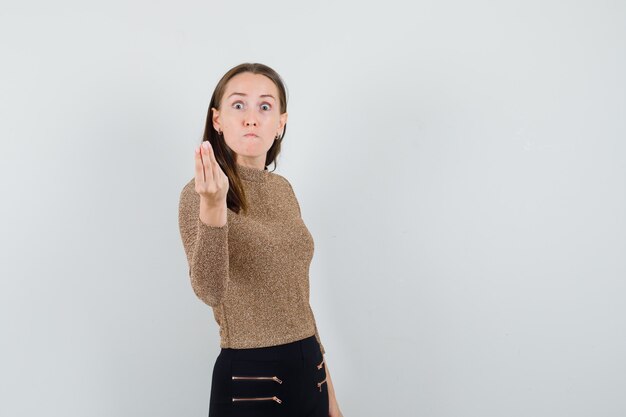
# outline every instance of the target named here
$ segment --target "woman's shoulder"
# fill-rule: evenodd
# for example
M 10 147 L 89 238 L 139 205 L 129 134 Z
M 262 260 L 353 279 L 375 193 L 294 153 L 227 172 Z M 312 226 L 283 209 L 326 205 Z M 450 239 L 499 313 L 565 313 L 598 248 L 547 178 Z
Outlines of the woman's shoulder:
M 195 190 L 195 177 L 192 177 L 188 182 L 184 184 L 180 193 L 180 198 L 181 202 L 185 201 L 196 200 L 196 198 L 200 198 Z
M 286 177 L 278 173 L 274 172 L 270 172 L 269 174 L 271 179 L 272 177 L 276 182 L 280 184 L 289 186 L 289 188 L 292 188 L 290 181 L 288 181 Z
M 187 193 L 191 191 L 195 192 L 195 177 L 192 177 L 189 181 L 184 184 L 181 191 L 181 195 L 183 193 Z
M 271 183 L 273 183 L 286 192 L 295 194 L 291 183 L 285 176 L 275 172 L 269 172 L 269 179 Z M 189 181 L 184 184 L 181 190 L 180 196 L 181 200 L 195 200 L 199 197 L 195 189 L 195 177 L 192 177 Z
M 278 184 L 278 188 L 280 188 L 280 193 L 285 195 L 285 197 L 289 199 L 293 199 L 297 201 L 297 196 L 291 183 L 286 177 L 280 174 L 274 173 L 269 174 L 273 175 L 275 179 L 275 183 Z

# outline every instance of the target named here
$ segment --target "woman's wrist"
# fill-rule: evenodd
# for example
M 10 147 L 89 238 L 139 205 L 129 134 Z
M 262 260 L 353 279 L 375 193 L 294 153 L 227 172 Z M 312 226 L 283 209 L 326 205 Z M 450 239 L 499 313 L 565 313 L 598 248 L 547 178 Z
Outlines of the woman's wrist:
M 225 200 L 223 204 L 215 205 L 209 203 L 202 198 L 200 204 L 199 216 L 201 221 L 205 224 L 209 226 L 216 227 L 223 227 L 227 222 L 227 206 Z

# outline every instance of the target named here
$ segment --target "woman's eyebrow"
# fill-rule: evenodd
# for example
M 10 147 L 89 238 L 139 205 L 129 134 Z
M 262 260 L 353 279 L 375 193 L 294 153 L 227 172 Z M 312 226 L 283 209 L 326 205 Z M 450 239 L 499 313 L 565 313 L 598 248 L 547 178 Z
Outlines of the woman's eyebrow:
M 234 92 L 228 96 L 228 98 L 232 97 L 234 95 L 238 95 L 246 97 L 247 95 L 247 94 L 236 92 Z M 260 97 L 269 97 L 275 100 L 275 98 L 270 94 L 262 94 L 264 95 L 260 95 Z

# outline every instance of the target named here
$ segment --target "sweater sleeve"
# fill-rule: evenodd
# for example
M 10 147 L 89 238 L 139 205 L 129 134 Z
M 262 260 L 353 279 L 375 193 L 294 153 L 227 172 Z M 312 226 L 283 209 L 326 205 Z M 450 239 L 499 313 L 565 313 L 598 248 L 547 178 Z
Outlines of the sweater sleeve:
M 216 306 L 220 304 L 228 285 L 229 258 L 228 247 L 228 223 L 221 227 L 209 226 L 201 221 L 199 215 L 200 198 L 194 188 L 193 180 L 183 188 L 180 196 L 179 209 L 179 229 L 189 267 L 189 275 L 193 290 L 197 297 L 209 306 Z

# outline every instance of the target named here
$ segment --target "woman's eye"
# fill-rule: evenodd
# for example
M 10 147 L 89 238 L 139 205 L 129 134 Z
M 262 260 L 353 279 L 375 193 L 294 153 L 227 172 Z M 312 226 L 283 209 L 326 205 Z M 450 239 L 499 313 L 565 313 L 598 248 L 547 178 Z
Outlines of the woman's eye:
M 271 108 L 272 107 L 268 104 L 264 104 L 260 105 L 266 110 L 270 110 Z
M 238 102 L 237 102 L 233 104 L 233 107 L 238 108 L 242 108 L 240 107 L 236 107 L 238 106 L 242 106 L 242 103 Z

